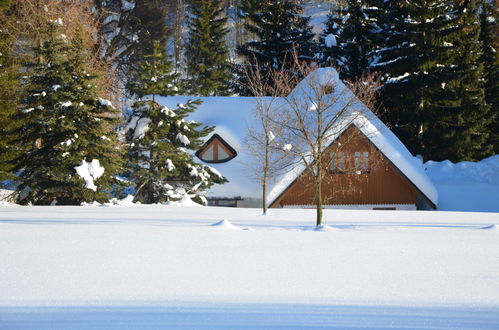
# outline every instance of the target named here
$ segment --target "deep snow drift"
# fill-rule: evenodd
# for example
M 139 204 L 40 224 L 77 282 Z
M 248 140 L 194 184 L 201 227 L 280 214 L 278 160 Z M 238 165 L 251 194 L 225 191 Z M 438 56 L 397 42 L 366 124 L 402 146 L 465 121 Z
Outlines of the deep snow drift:
M 33 207 L 0 207 L 0 329 L 70 329 L 249 328 L 347 328 L 352 327 L 470 329 L 499 327 L 499 213 L 325 210 L 326 227 L 319 231 L 314 230 L 314 210 L 272 210 L 272 215 L 261 216 L 261 210 L 207 207 L 137 206 Z
M 424 164 L 427 174 L 437 189 L 439 197 L 438 209 L 450 211 L 470 211 L 493 212 L 499 212 L 499 155 L 495 155 L 478 162 L 461 162 L 455 164 L 449 161 L 436 162 L 430 161 Z

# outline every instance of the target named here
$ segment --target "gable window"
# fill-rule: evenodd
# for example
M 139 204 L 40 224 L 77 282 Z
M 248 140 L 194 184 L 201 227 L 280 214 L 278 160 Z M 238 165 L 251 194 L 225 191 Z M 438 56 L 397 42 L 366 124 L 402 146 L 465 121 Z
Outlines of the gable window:
M 355 152 L 354 157 L 354 161 L 355 171 L 358 172 L 365 173 L 369 173 L 369 152 Z
M 333 173 L 341 173 L 345 172 L 345 153 L 343 152 L 336 152 L 331 155 L 330 172 Z
M 196 156 L 203 161 L 207 163 L 221 163 L 226 162 L 232 159 L 237 156 L 237 152 L 224 140 L 217 134 L 214 134 L 205 144 L 202 149 L 196 152 Z

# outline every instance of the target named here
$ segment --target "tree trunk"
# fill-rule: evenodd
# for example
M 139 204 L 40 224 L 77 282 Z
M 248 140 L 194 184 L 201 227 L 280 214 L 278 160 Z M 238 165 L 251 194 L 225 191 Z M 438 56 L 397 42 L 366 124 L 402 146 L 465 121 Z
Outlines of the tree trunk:
M 323 214 L 322 205 L 322 177 L 318 177 L 316 180 L 316 187 L 315 192 L 316 196 L 315 200 L 316 204 L 316 225 L 318 226 L 322 225 Z
M 266 138 L 265 155 L 265 161 L 263 171 L 263 179 L 262 196 L 262 200 L 263 214 L 267 214 L 267 202 L 266 198 L 267 186 L 269 168 L 269 150 L 268 133 Z
M 268 178 L 264 177 L 262 191 L 262 200 L 263 214 L 266 215 L 267 213 L 267 202 L 266 198 L 267 186 L 267 179 Z

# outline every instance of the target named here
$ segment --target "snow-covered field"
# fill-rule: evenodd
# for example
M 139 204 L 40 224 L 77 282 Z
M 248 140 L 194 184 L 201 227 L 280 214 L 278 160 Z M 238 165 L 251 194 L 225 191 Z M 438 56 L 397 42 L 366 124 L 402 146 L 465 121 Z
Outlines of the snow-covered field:
M 0 329 L 118 329 L 223 328 L 227 329 L 252 328 L 356 328 L 499 329 L 499 213 L 325 210 L 325 216 L 329 226 L 314 232 L 314 210 L 272 210 L 273 215 L 263 217 L 260 210 L 201 207 L 148 206 L 80 207 L 34 207 L 0 206 Z

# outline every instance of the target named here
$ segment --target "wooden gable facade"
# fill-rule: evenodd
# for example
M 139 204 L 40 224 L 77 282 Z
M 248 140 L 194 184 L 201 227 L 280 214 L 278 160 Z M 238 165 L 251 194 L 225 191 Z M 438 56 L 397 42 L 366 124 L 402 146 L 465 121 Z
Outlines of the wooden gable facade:
M 408 207 L 414 209 L 435 209 L 435 205 L 356 127 L 352 125 L 343 132 L 328 149 L 331 158 L 324 161 L 327 173 L 322 185 L 322 194 L 323 202 L 326 207 L 343 206 L 348 205 L 367 206 L 372 209 L 403 209 Z M 314 189 L 313 179 L 308 171 L 305 171 L 292 183 L 271 203 L 270 207 L 305 207 L 314 205 Z

